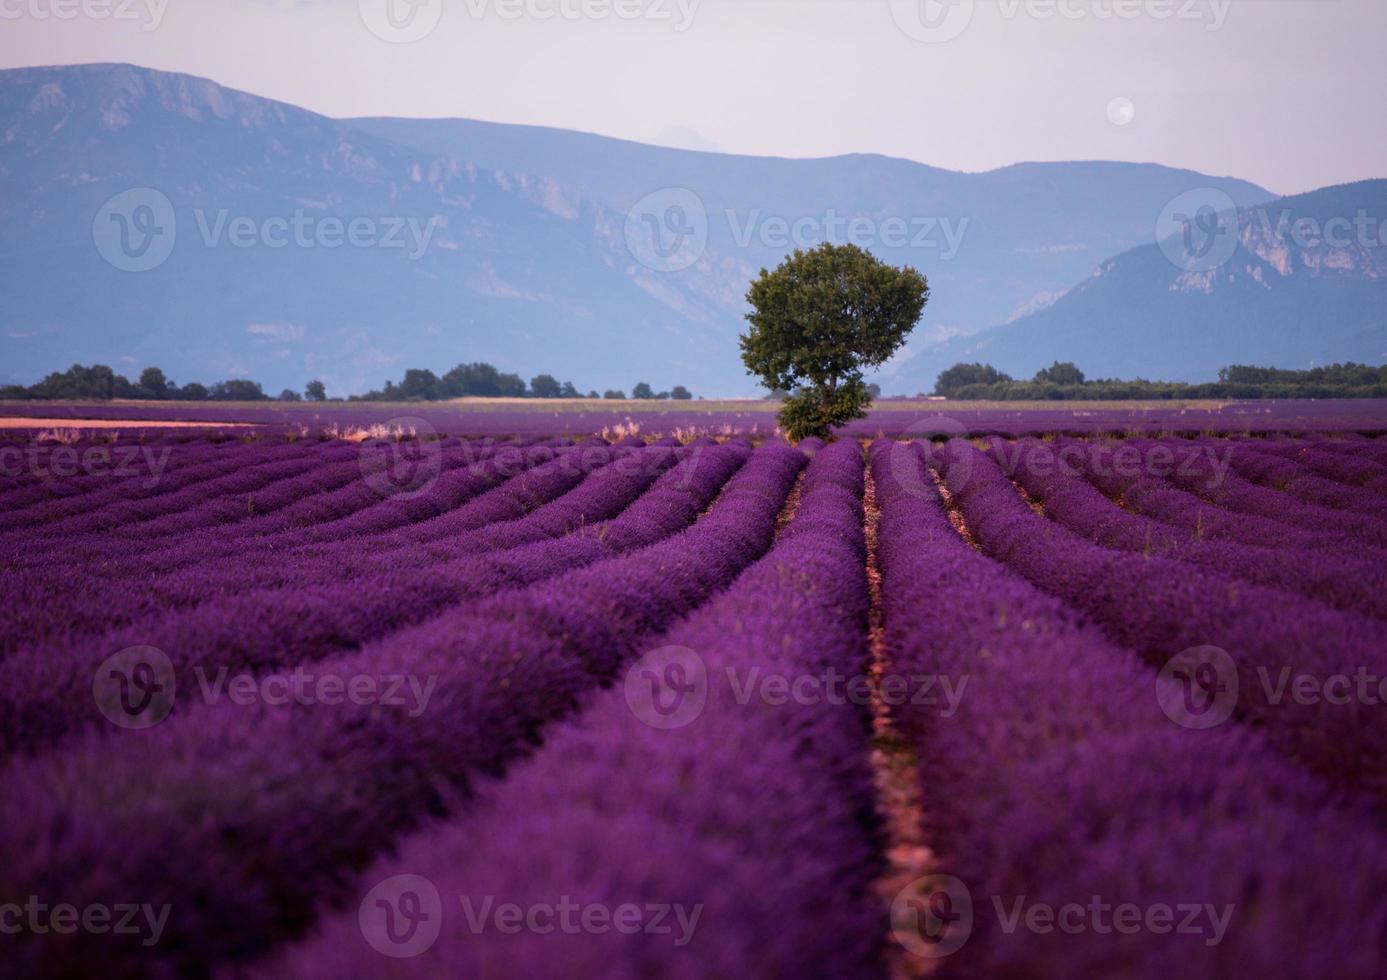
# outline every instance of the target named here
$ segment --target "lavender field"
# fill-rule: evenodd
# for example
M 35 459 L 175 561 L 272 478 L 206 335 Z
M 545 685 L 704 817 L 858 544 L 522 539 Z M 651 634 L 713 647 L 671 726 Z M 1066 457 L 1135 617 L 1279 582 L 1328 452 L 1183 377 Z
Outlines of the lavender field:
M 0 432 L 0 975 L 31 977 L 654 977 L 1381 978 L 1387 956 L 1387 416 L 1379 403 L 1306 402 L 1134 409 L 881 409 L 834 441 L 786 442 L 768 412 L 561 413 L 348 407 L 223 410 L 178 430 L 140 426 L 180 410 L 106 409 L 113 428 L 82 426 L 103 413 L 73 406 L 68 425 Z
M 620 427 L 654 437 L 676 433 L 686 439 L 693 435 L 764 437 L 776 434 L 778 401 L 740 400 L 681 402 L 503 399 L 477 399 L 448 403 L 319 403 L 0 402 L 0 430 L 29 418 L 42 419 L 46 428 L 79 427 L 94 420 L 122 428 L 173 421 L 216 429 L 227 424 L 254 425 L 284 433 L 402 425 L 433 436 L 541 439 L 558 436 L 579 437 Z M 1036 436 L 1058 433 L 1076 435 L 1149 433 L 1177 435 L 1342 433 L 1387 435 L 1387 399 L 1336 400 L 1176 401 L 1033 403 L 944 402 L 927 399 L 895 399 L 875 403 L 867 418 L 847 423 L 840 432 L 853 437 L 930 438 L 991 435 Z

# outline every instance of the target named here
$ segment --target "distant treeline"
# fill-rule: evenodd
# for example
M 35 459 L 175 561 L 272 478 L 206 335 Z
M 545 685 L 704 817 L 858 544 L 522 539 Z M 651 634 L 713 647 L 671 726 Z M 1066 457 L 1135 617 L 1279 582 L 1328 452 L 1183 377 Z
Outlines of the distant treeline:
M 0 400 L 97 400 L 130 399 L 165 401 L 325 401 L 328 395 L 323 381 L 309 381 L 302 393 L 288 388 L 272 399 L 257 382 L 239 379 L 224 381 L 208 386 L 196 382 L 178 386 L 157 367 L 145 368 L 135 383 L 104 365 L 74 365 L 65 372 L 54 372 L 33 386 L 0 386 Z M 528 386 L 519 375 L 503 373 L 488 363 L 461 364 L 440 377 L 427 370 L 409 369 L 400 383 L 387 382 L 383 390 L 349 398 L 354 401 L 435 401 L 461 397 L 501 397 L 627 399 L 626 393 L 619 390 L 581 394 L 571 382 L 562 383 L 545 373 L 532 378 Z M 648 383 L 640 382 L 631 390 L 631 399 L 690 400 L 692 395 L 683 385 L 657 393 Z
M 940 374 L 933 394 L 959 400 L 993 400 L 997 401 L 1074 400 L 1281 399 L 1312 398 L 1387 398 L 1387 365 L 1374 367 L 1353 362 L 1303 370 L 1294 370 L 1236 365 L 1220 369 L 1218 381 L 1198 384 L 1109 379 L 1090 380 L 1071 362 L 1056 362 L 1029 380 L 1016 380 L 986 363 L 957 364 Z
M 584 394 L 571 382 L 560 382 L 552 375 L 540 374 L 530 379 L 528 386 L 518 374 L 502 373 L 495 366 L 482 362 L 459 365 L 440 376 L 427 369 L 408 369 L 400 383 L 387 382 L 384 389 L 350 399 L 364 401 L 438 401 L 464 397 L 484 397 L 579 398 L 620 400 L 628 398 L 625 391 L 610 389 L 601 394 L 593 389 Z M 690 400 L 694 397 L 685 386 L 676 386 L 669 390 L 656 392 L 648 383 L 642 382 L 635 384 L 630 396 L 634 399 Z
M 259 383 L 245 380 L 230 380 L 217 383 L 209 387 L 195 382 L 180 386 L 167 378 L 161 369 L 154 367 L 144 369 L 136 383 L 100 364 L 91 366 L 73 365 L 67 372 L 54 372 L 33 386 L 0 386 L 0 398 L 15 400 L 96 400 L 129 399 L 172 401 L 260 401 L 271 400 Z M 305 390 L 309 400 L 325 400 L 326 394 L 321 382 L 311 382 Z M 301 401 L 306 396 L 286 388 L 280 400 Z

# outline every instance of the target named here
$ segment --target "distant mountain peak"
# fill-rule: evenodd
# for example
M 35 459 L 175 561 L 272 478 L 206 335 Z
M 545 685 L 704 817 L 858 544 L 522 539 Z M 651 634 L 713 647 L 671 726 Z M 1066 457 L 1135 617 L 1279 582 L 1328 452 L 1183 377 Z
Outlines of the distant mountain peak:
M 234 366 L 277 390 L 321 374 L 336 393 L 378 387 L 400 363 L 442 370 L 463 360 L 488 360 L 510 371 L 559 373 L 586 388 L 627 387 L 638 377 L 711 395 L 752 393 L 737 350 L 748 280 L 795 248 L 853 237 L 887 261 L 919 267 L 931 280 L 932 298 L 899 377 L 926 363 L 933 350 L 1027 310 L 1017 327 L 1071 303 L 1096 265 L 1151 240 L 1154 216 L 1169 198 L 1194 186 L 1211 186 L 1244 207 L 1272 196 L 1255 185 L 1157 165 L 1106 162 L 1032 163 L 969 175 L 871 153 L 793 160 L 674 149 L 549 128 L 459 120 L 335 119 L 195 77 L 115 64 L 19 69 L 0 72 L 0 113 L 8 122 L 0 152 L 7 193 L 0 201 L 6 263 L 0 281 L 7 298 L 2 381 L 30 381 L 75 359 L 106 361 L 129 355 L 183 380 L 217 380 Z M 93 237 L 99 215 L 123 194 L 148 188 L 168 199 L 178 237 L 168 257 L 147 271 L 129 272 L 105 258 Z M 297 221 L 317 229 L 363 221 L 378 243 L 396 226 L 430 230 L 419 256 L 406 248 L 273 244 L 278 226 Z M 229 243 L 232 222 L 249 236 L 247 248 Z M 247 325 L 292 324 L 295 329 L 247 333 Z M 1326 255 L 1321 271 L 1338 269 L 1343 260 Z

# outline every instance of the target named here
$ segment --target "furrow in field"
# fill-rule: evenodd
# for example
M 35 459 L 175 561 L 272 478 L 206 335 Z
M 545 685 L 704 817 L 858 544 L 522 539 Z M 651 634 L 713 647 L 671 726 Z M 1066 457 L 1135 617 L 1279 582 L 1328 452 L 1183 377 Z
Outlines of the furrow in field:
M 1387 559 L 1387 553 L 1372 548 L 1345 531 L 1318 533 L 1250 513 L 1236 511 L 1207 501 L 1165 479 L 1175 465 L 1148 463 L 1138 447 L 1122 443 L 1116 446 L 1094 445 L 1084 440 L 1061 440 L 1055 449 L 1061 461 L 1079 471 L 1089 482 L 1125 509 L 1185 530 L 1197 540 L 1224 541 L 1259 547 L 1277 547 L 1339 554 L 1358 553 L 1370 559 Z M 1224 483 L 1218 467 L 1218 449 L 1206 443 L 1209 454 L 1204 461 L 1216 468 L 1204 467 L 1207 485 L 1215 490 Z
M 1176 486 L 1230 511 L 1266 518 L 1296 529 L 1332 537 L 1348 535 L 1379 549 L 1387 548 L 1387 524 L 1366 515 L 1350 513 L 1306 503 L 1279 491 L 1247 480 L 1230 468 L 1224 468 L 1209 457 L 1210 444 L 1161 444 L 1142 439 L 1130 441 L 1148 463 L 1155 457 L 1172 459 L 1167 479 Z
M 1309 465 L 1272 451 L 1253 441 L 1235 442 L 1230 451 L 1231 465 L 1244 477 L 1261 485 L 1270 486 L 1307 503 L 1363 515 L 1382 521 L 1387 521 L 1387 503 L 1378 494 L 1364 488 L 1352 486 L 1315 474 Z
M 895 931 L 902 942 L 932 958 L 941 977 L 1234 976 L 1312 976 L 1324 971 L 1364 980 L 1376 976 L 1384 951 L 1382 931 L 1362 924 L 1387 922 L 1387 845 L 1366 813 L 1343 808 L 1324 783 L 1288 763 L 1255 732 L 1235 724 L 1202 731 L 1180 726 L 1162 708 L 1182 695 L 1060 601 L 964 543 L 920 469 L 920 455 L 904 445 L 881 443 L 871 451 L 881 515 L 881 563 L 887 649 L 901 673 L 935 679 L 936 698 L 899 700 L 893 713 L 919 754 L 928 840 L 938 848 L 938 866 L 898 895 Z M 1132 907 L 1143 920 L 1152 909 L 1199 909 L 1190 929 L 1114 927 L 1114 909 Z M 961 486 L 956 494 L 986 548 L 999 530 L 973 491 Z M 1067 909 L 1067 928 L 1033 926 L 1036 911 Z M 1017 500 L 1010 528 L 1040 521 Z M 987 460 L 953 455 L 954 478 Z M 1045 560 L 1063 564 L 1072 553 L 1055 546 Z
M 442 898 L 440 939 L 416 961 L 420 972 L 453 976 L 521 976 L 542 973 L 558 962 L 572 975 L 692 978 L 719 976 L 881 977 L 882 912 L 871 891 L 880 860 L 867 755 L 870 733 L 866 702 L 761 697 L 759 685 L 781 679 L 865 678 L 867 586 L 864 570 L 861 450 L 847 441 L 818 452 L 807 471 L 797 512 L 769 553 L 671 630 L 641 646 L 649 653 L 624 683 L 600 694 L 583 714 L 556 727 L 538 753 L 501 782 L 486 784 L 469 810 L 404 842 L 401 852 L 358 878 L 344 913 L 333 915 L 315 937 L 260 969 L 263 976 L 324 977 L 384 961 L 364 940 L 356 910 L 375 883 L 409 873 L 425 875 Z M 631 936 L 555 932 L 517 937 L 467 929 L 461 902 L 486 896 L 525 907 L 568 900 L 593 904 L 679 905 L 689 927 L 684 934 Z M 677 666 L 699 692 L 666 680 Z
M 48 648 L 22 651 L 0 664 L 0 751 L 33 750 L 77 728 L 103 721 L 90 697 L 93 671 L 108 657 L 130 647 L 154 647 L 169 657 L 179 690 L 195 690 L 198 681 L 218 670 L 260 672 L 319 661 L 425 621 L 451 605 L 530 585 L 573 569 L 649 545 L 695 519 L 714 487 L 721 486 L 746 457 L 745 446 L 713 447 L 666 473 L 678 454 L 662 447 L 638 452 L 666 457 L 608 466 L 571 494 L 515 524 L 530 524 L 530 534 L 512 533 L 514 545 L 446 563 L 412 554 L 396 564 L 379 563 L 365 580 L 228 594 L 178 614 L 156 613 L 125 628 L 101 634 L 70 636 Z M 549 529 L 567 535 L 556 540 L 533 536 Z M 555 519 L 568 521 L 567 528 L 555 528 Z
M 1265 586 L 1298 593 L 1344 610 L 1387 618 L 1387 562 L 1344 554 L 1329 554 L 1197 540 L 1188 532 L 1120 508 L 1081 477 L 1048 445 L 1032 439 L 1014 443 L 994 438 L 987 443 L 991 455 L 1031 497 L 1042 505 L 1047 516 L 1094 543 L 1148 557 L 1164 558 L 1219 572 Z
M 93 580 L 89 574 L 92 564 L 60 564 L 43 572 L 24 572 L 10 586 L 17 595 L 60 595 L 60 602 L 18 604 L 0 618 L 0 657 L 21 647 L 38 648 L 59 638 L 124 626 L 141 616 L 192 606 L 216 597 L 256 588 L 309 584 L 302 564 L 310 559 L 303 546 L 255 544 L 233 538 L 198 536 L 184 545 L 157 552 L 150 560 L 139 554 L 121 565 L 122 575 L 102 563 L 103 577 Z M 521 486 L 530 467 L 556 458 L 548 448 L 539 453 L 526 453 L 469 467 L 448 489 L 448 502 L 474 516 L 478 527 L 521 502 L 539 502 Z M 384 552 L 376 543 L 352 538 L 318 546 L 312 556 L 327 579 L 340 579 L 352 569 L 367 564 Z M 388 511 L 396 518 L 407 519 L 412 510 Z M 574 449 L 558 455 L 564 459 L 583 450 Z M 513 494 L 505 488 L 519 486 L 521 491 Z M 172 569 L 159 574 L 155 568 Z
M 344 679 L 410 677 L 429 695 L 419 711 L 378 703 L 255 705 L 207 704 L 138 736 L 106 735 L 68 742 L 61 751 L 14 759 L 0 779 L 0 838 L 7 853 L 18 856 L 0 883 L 0 901 L 44 887 L 82 905 L 133 892 L 176 909 L 156 950 L 99 937 L 23 937 L 9 953 L 16 969 L 85 970 L 197 971 L 293 936 L 309 924 L 318 901 L 340 895 L 345 872 L 367 863 L 429 815 L 450 812 L 483 774 L 500 772 L 533 744 L 546 724 L 569 713 L 634 657 L 641 644 L 720 590 L 769 547 L 776 517 L 805 457 L 788 447 L 765 446 L 739 470 L 716 507 L 668 541 L 560 577 L 542 586 L 478 603 L 319 667 L 314 673 Z M 42 846 L 60 829 L 65 841 L 60 855 Z
M 1289 696 L 1284 686 L 1292 677 L 1349 678 L 1364 673 L 1387 678 L 1387 627 L 1379 621 L 1328 608 L 1320 603 L 1172 561 L 1109 551 L 1032 512 L 994 461 L 970 444 L 954 441 L 930 454 L 985 552 L 1098 622 L 1114 640 L 1162 666 L 1196 648 L 1217 647 L 1232 676 L 1220 682 L 1236 692 L 1235 716 L 1262 728 L 1274 745 L 1332 783 L 1380 805 L 1387 803 L 1387 715 L 1359 697 L 1342 704 Z

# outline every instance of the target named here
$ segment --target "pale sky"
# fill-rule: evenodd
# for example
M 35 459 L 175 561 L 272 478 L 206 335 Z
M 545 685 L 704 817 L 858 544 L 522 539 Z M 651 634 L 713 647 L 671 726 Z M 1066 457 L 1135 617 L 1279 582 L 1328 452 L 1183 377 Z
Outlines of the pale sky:
M 0 66 L 116 61 L 199 75 L 330 115 L 452 116 L 553 126 L 738 153 L 807 156 L 873 151 L 958 170 L 983 170 L 1027 160 L 1104 159 L 1150 161 L 1253 180 L 1281 194 L 1387 174 L 1387 2 L 1378 0 L 922 0 L 765 0 L 0 0 Z M 373 30 L 396 38 L 427 31 L 413 43 L 389 43 Z

